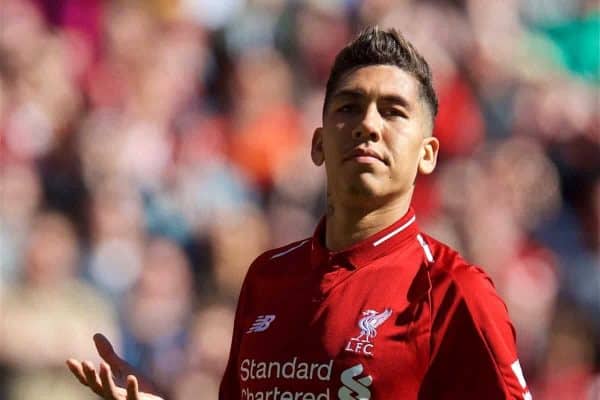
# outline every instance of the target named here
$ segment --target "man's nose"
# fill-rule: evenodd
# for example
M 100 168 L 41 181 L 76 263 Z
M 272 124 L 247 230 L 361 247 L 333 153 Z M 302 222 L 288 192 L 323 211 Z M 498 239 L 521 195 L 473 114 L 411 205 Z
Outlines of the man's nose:
M 367 139 L 371 141 L 378 141 L 381 137 L 382 126 L 383 122 L 381 116 L 378 111 L 376 104 L 370 104 L 363 114 L 360 122 L 353 131 L 352 135 L 354 139 Z

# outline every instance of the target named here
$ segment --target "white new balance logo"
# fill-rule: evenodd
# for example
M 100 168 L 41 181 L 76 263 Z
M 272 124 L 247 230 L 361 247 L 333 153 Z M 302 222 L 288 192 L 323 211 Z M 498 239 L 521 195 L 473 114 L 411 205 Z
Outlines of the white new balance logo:
M 369 375 L 355 380 L 354 378 L 362 374 L 363 370 L 362 364 L 358 364 L 342 372 L 341 376 L 341 380 L 344 387 L 341 387 L 338 392 L 338 400 L 367 400 L 371 399 L 371 393 L 368 387 L 373 383 L 372 377 Z
M 270 325 L 276 317 L 275 315 L 261 315 L 257 317 L 257 318 L 250 328 L 246 333 L 261 332 L 262 332 L 268 329 Z

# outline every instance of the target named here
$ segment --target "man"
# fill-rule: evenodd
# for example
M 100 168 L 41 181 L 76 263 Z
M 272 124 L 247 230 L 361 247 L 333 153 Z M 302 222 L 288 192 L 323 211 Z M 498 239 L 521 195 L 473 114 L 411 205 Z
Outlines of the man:
M 464 261 L 453 249 L 420 232 L 410 203 L 417 175 L 434 172 L 440 142 L 431 135 L 438 106 L 428 65 L 411 44 L 395 31 L 368 28 L 338 54 L 327 85 L 323 114 L 323 125 L 314 132 L 311 155 L 315 165 L 326 165 L 329 210 L 312 237 L 260 255 L 250 267 L 239 298 L 229 362 L 221 385 L 220 400 L 352 399 L 531 399 L 515 351 L 515 335 L 504 305 L 484 272 Z M 99 378 L 92 366 L 72 360 L 68 364 L 81 381 L 108 399 L 123 398 L 110 394 L 114 387 L 108 365 L 102 364 Z M 136 379 L 130 376 L 129 399 L 146 398 L 136 393 Z M 116 358 L 101 341 L 100 352 Z M 125 364 L 112 362 L 117 369 Z

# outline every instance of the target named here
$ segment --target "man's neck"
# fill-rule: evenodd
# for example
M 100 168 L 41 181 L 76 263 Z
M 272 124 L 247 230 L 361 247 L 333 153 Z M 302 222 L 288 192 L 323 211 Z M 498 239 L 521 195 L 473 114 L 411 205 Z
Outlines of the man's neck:
M 387 203 L 383 206 L 372 209 L 368 209 L 357 207 L 344 207 L 339 204 L 330 204 L 326 220 L 326 233 L 325 242 L 327 248 L 332 251 L 337 251 L 342 250 L 388 227 L 405 215 L 409 208 L 412 193 L 407 193 L 406 196 L 399 197 Z

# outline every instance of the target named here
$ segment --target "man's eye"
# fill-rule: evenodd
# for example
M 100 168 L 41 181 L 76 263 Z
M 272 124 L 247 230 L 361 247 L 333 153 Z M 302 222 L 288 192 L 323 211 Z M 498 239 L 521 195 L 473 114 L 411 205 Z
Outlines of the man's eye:
M 352 104 L 346 104 L 341 106 L 336 110 L 339 112 L 344 113 L 348 113 L 356 111 L 357 107 L 356 105 Z
M 406 119 L 408 118 L 408 115 L 403 111 L 399 109 L 393 108 L 389 108 L 391 109 L 385 109 L 381 111 L 382 116 L 387 117 L 400 117 Z

